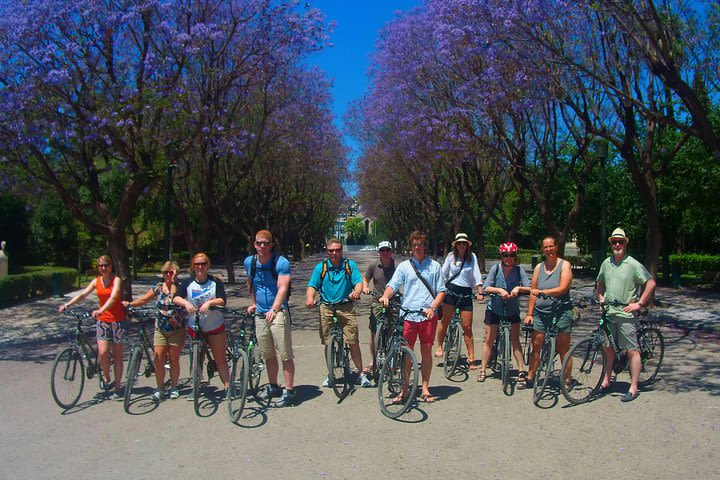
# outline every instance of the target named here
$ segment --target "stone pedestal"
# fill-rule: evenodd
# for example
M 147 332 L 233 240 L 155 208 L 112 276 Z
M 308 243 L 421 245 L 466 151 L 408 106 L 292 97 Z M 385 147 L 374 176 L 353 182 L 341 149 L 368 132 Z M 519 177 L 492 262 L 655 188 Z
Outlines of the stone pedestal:
M 0 277 L 8 276 L 8 258 L 5 253 L 6 242 L 2 241 L 0 245 L 1 249 L 0 250 Z

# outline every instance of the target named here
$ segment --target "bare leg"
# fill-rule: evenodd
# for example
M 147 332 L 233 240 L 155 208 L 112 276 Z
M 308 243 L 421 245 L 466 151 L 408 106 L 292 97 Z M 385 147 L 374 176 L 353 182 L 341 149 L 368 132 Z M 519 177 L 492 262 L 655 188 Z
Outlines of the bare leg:
M 156 345 L 154 348 L 155 359 L 154 357 L 156 379 L 157 387 L 159 390 L 163 389 L 165 378 L 165 369 L 164 367 L 169 347 L 168 345 Z
M 468 356 L 468 363 L 471 369 L 476 368 L 475 364 L 474 341 L 472 329 L 472 317 L 473 311 L 462 311 L 461 314 L 463 334 L 464 339 Z

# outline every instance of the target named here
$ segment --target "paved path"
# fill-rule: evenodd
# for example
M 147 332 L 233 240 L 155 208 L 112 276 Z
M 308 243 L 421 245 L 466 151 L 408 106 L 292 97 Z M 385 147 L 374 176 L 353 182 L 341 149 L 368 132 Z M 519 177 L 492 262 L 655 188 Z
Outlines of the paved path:
M 95 381 L 88 381 L 79 406 L 63 414 L 51 399 L 48 387 L 50 362 L 72 327 L 54 313 L 60 300 L 49 299 L 0 310 L 0 378 L 4 387 L 0 391 L 0 452 L 0 478 L 222 478 L 346 478 L 361 479 L 383 477 L 420 478 L 538 478 L 562 478 L 584 476 L 651 478 L 715 478 L 717 471 L 720 436 L 720 341 L 705 326 L 718 323 L 718 298 L 682 290 L 683 295 L 657 294 L 663 308 L 676 325 L 663 328 L 667 341 L 666 361 L 658 382 L 631 404 L 621 404 L 618 397 L 628 388 L 628 374 L 621 374 L 611 394 L 579 407 L 569 407 L 562 397 L 540 409 L 532 405 L 530 392 L 518 391 L 511 398 L 503 395 L 497 378 L 478 384 L 471 375 L 445 381 L 439 368 L 434 368 L 430 388 L 441 399 L 433 405 L 420 405 L 395 422 L 382 416 L 378 410 L 375 389 L 359 389 L 340 405 L 331 391 L 317 387 L 323 376 L 323 356 L 317 333 L 317 314 L 298 305 L 304 302 L 304 290 L 313 262 L 297 265 L 292 299 L 297 371 L 296 382 L 301 405 L 286 409 L 265 409 L 251 402 L 239 427 L 228 423 L 224 402 L 207 402 L 204 418 L 197 418 L 186 400 L 165 401 L 158 405 L 143 399 L 133 406 L 133 415 L 124 414 L 120 403 L 100 399 Z M 367 298 L 359 303 L 363 354 L 367 356 Z M 482 308 L 475 307 L 476 352 L 482 345 Z M 230 289 L 230 306 L 246 305 L 243 289 Z M 373 259 L 372 254 L 352 254 L 362 266 Z M 592 327 L 591 317 L 578 328 L 577 335 Z M 590 280 L 578 280 L 577 289 L 590 288 Z M 152 378 L 141 384 L 150 393 Z M 182 357 L 184 378 L 187 371 L 186 357 Z

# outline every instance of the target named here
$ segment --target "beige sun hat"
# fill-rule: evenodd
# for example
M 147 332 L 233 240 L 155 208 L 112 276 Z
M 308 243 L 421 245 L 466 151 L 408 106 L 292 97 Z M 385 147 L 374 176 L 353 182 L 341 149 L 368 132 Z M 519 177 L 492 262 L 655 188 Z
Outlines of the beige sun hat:
M 472 246 L 472 243 L 468 237 L 465 233 L 458 233 L 452 243 L 452 247 L 453 245 L 454 247 L 457 242 L 464 242 L 468 243 L 469 246 Z
M 608 237 L 608 241 L 610 242 L 614 239 L 624 239 L 626 243 L 629 242 L 629 239 L 622 228 L 616 228 L 612 233 L 610 237 Z

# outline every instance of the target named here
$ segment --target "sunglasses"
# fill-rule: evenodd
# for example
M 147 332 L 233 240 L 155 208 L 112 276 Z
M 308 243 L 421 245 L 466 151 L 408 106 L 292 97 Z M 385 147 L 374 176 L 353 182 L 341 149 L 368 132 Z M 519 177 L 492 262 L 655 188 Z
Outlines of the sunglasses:
M 207 262 L 196 262 L 192 264 L 194 265 L 192 266 L 199 267 L 206 266 L 207 264 Z
M 255 245 L 260 246 L 267 246 L 271 244 L 273 242 L 269 241 L 257 241 L 256 239 L 255 244 Z
M 623 240 L 611 240 L 611 244 L 614 245 L 624 245 L 625 243 L 625 241 Z
M 332 254 L 333 253 L 338 253 L 342 251 L 342 249 L 340 248 L 332 249 L 328 248 L 327 251 L 327 252 Z
M 107 268 L 111 266 L 108 264 L 98 264 L 98 268 Z
M 389 253 L 392 251 L 389 249 L 379 249 L 379 252 L 382 253 Z
M 502 253 L 501 256 L 503 258 L 515 258 L 517 255 L 514 253 Z
M 174 271 L 163 271 L 162 273 L 166 275 L 170 274 L 171 275 L 175 273 Z
M 412 247 L 423 247 L 426 245 L 423 243 L 412 243 Z

